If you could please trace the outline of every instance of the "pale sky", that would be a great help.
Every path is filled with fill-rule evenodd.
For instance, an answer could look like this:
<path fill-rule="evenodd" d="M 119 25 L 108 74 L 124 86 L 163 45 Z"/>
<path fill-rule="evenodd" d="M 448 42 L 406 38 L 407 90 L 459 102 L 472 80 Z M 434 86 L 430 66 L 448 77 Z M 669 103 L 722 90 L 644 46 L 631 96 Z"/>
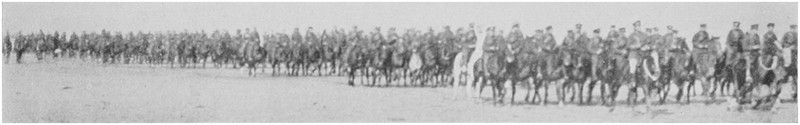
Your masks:
<path fill-rule="evenodd" d="M 566 31 L 573 28 L 576 23 L 582 23 L 586 32 L 596 28 L 601 28 L 604 37 L 610 25 L 630 28 L 634 20 L 641 20 L 644 27 L 659 27 L 664 34 L 667 25 L 672 25 L 680 31 L 680 35 L 688 37 L 698 31 L 700 23 L 707 23 L 711 36 L 725 36 L 733 21 L 741 21 L 743 29 L 749 29 L 751 24 L 760 24 L 760 32 L 765 32 L 767 23 L 776 23 L 776 29 L 780 38 L 790 24 L 797 24 L 798 4 L 794 3 L 12 3 L 4 2 L 2 8 L 3 32 L 38 32 L 39 29 L 51 33 L 56 30 L 60 32 L 98 31 L 102 29 L 125 32 L 132 31 L 165 31 L 169 30 L 184 31 L 206 30 L 208 32 L 218 29 L 231 31 L 256 27 L 262 34 L 266 31 L 291 32 L 293 28 L 313 26 L 317 32 L 336 26 L 350 30 L 353 25 L 358 25 L 360 29 L 371 31 L 373 26 L 426 29 L 432 27 L 438 31 L 445 25 L 456 27 L 465 27 L 471 22 L 481 25 L 496 26 L 500 29 L 509 29 L 514 22 L 519 22 L 525 34 L 530 35 L 536 29 L 542 29 L 548 25 L 553 25 L 555 37 L 562 38 Z"/>

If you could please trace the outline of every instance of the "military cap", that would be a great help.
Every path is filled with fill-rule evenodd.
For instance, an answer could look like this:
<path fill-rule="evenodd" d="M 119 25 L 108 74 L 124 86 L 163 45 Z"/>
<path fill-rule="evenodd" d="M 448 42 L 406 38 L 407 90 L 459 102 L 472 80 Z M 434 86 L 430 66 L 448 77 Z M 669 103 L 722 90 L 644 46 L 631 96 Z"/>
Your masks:
<path fill-rule="evenodd" d="M 647 33 L 648 32 L 651 32 L 652 30 L 652 28 L 646 28 Z"/>
<path fill-rule="evenodd" d="M 669 30 L 673 30 L 674 27 L 672 25 L 668 25 L 667 28 Z"/>
<path fill-rule="evenodd" d="M 775 24 L 773 23 L 769 23 L 768 22 L 767 27 L 774 27 Z"/>
<path fill-rule="evenodd" d="M 791 30 L 792 29 L 796 29 L 797 25 L 790 25 Z"/>
<path fill-rule="evenodd" d="M 547 25 L 546 30 L 551 30 L 552 28 L 552 26 L 548 26 Z"/>
<path fill-rule="evenodd" d="M 540 33 L 544 31 L 542 29 L 538 29 L 536 30 L 535 31 L 535 32 L 539 32 Z"/>
<path fill-rule="evenodd" d="M 582 27 L 582 24 L 579 23 L 574 26 L 578 27 Z"/>
<path fill-rule="evenodd" d="M 625 31 L 627 29 L 623 27 L 618 29 L 621 31 Z"/>
<path fill-rule="evenodd" d="M 634 26 L 640 26 L 641 24 L 641 22 L 642 21 L 638 20 L 634 22 L 633 25 Z"/>
<path fill-rule="evenodd" d="M 611 28 L 615 28 L 616 26 L 615 25 L 611 25 Z"/>
<path fill-rule="evenodd" d="M 708 25 L 706 24 L 700 24 L 701 25 L 699 26 L 704 28 Z"/>
<path fill-rule="evenodd" d="M 600 31 L 599 27 L 598 29 L 593 30 L 594 33 L 599 33 Z"/>
<path fill-rule="evenodd" d="M 752 26 L 751 24 L 751 29 L 758 29 L 758 24 L 753 24 Z"/>
<path fill-rule="evenodd" d="M 734 21 L 734 23 L 733 21 L 734 25 L 739 25 L 741 23 L 738 21 Z"/>
<path fill-rule="evenodd" d="M 656 27 L 651 28 L 655 31 L 656 31 L 660 30 Z"/>
<path fill-rule="evenodd" d="M 519 23 L 514 23 L 512 27 L 517 28 L 519 27 Z"/>
<path fill-rule="evenodd" d="M 568 33 L 573 33 L 575 31 L 571 30 L 568 30 Z"/>
<path fill-rule="evenodd" d="M 474 27 L 475 24 L 473 23 L 469 23 L 469 27 Z"/>

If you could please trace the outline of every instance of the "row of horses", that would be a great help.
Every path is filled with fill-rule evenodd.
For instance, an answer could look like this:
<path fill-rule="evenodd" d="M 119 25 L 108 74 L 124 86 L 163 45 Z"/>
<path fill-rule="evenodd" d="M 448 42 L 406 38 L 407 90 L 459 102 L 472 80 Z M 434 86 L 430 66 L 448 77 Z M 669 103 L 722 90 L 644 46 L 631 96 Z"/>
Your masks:
<path fill-rule="evenodd" d="M 431 30 L 424 34 L 419 31 L 409 31 L 401 36 L 392 27 L 385 36 L 377 27 L 374 32 L 366 33 L 354 27 L 353 31 L 347 32 L 343 29 L 325 30 L 318 36 L 311 27 L 304 35 L 297 29 L 291 34 L 281 33 L 261 34 L 254 30 L 237 30 L 233 36 L 226 31 L 215 31 L 209 34 L 201 32 L 131 33 L 125 34 L 103 30 L 98 33 L 93 32 L 68 35 L 62 32 L 47 34 L 41 31 L 37 34 L 28 34 L 18 33 L 14 35 L 6 34 L 3 49 L 7 63 L 12 53 L 17 53 L 17 62 L 21 63 L 22 53 L 35 53 L 37 59 L 41 60 L 50 55 L 54 58 L 63 57 L 73 57 L 83 59 L 93 59 L 107 64 L 122 63 L 127 64 L 131 63 L 146 64 L 153 66 L 168 66 L 172 68 L 206 68 L 207 62 L 217 67 L 247 68 L 249 75 L 255 76 L 259 67 L 264 73 L 267 68 L 272 70 L 272 75 L 287 75 L 291 76 L 310 75 L 338 75 L 365 76 L 362 85 L 376 85 L 378 80 L 389 81 L 398 79 L 409 80 L 412 74 L 420 77 L 421 86 L 438 86 L 424 83 L 441 83 L 446 77 L 447 66 L 451 63 L 450 59 L 457 52 L 451 47 L 444 47 L 455 43 L 458 36 L 449 30 L 436 33 Z M 411 53 L 418 50 L 426 54 L 411 64 Z M 407 70 L 409 64 L 418 68 Z M 427 41 L 449 41 L 444 43 Z M 405 73 L 399 73 L 400 68 Z M 465 31 L 459 28 L 459 32 Z"/>
<path fill-rule="evenodd" d="M 438 33 L 431 29 L 426 32 L 415 30 L 408 30 L 401 35 L 395 28 L 390 28 L 384 36 L 379 27 L 367 33 L 355 27 L 348 32 L 343 29 L 324 30 L 319 36 L 310 28 L 302 35 L 297 27 L 292 34 L 277 33 L 260 35 L 256 30 L 237 31 L 235 35 L 222 31 L 206 32 L 129 33 L 125 35 L 104 30 L 99 33 L 72 34 L 68 37 L 65 33 L 46 34 L 42 32 L 27 35 L 20 33 L 14 36 L 5 34 L 3 51 L 8 62 L 11 53 L 16 53 L 18 62 L 24 52 L 34 52 L 40 61 L 47 55 L 58 57 L 92 58 L 104 63 L 144 63 L 154 66 L 165 65 L 183 67 L 204 67 L 209 60 L 215 67 L 238 67 L 247 69 L 249 75 L 255 76 L 258 68 L 272 70 L 272 75 L 286 74 L 290 76 L 311 75 L 347 75 L 348 85 L 356 85 L 356 81 L 365 86 L 449 86 L 466 89 L 470 92 L 480 95 L 487 86 L 491 89 L 494 100 L 502 103 L 508 94 L 514 102 L 518 87 L 528 90 L 523 100 L 546 104 L 549 88 L 554 87 L 559 104 L 566 101 L 568 92 L 573 93 L 569 100 L 574 101 L 577 94 L 578 104 L 591 103 L 594 89 L 599 85 L 601 93 L 599 100 L 604 104 L 613 105 L 622 86 L 629 88 L 627 103 L 637 103 L 641 93 L 645 102 L 665 102 L 671 85 L 680 86 L 679 91 L 675 98 L 679 101 L 690 101 L 688 92 L 698 83 L 703 86 L 703 95 L 715 96 L 718 91 L 721 96 L 732 84 L 735 92 L 729 94 L 742 100 L 775 95 L 778 81 L 795 80 L 796 76 L 782 73 L 768 84 L 766 89 L 758 84 L 767 79 L 758 79 L 772 71 L 781 71 L 796 64 L 796 60 L 787 58 L 772 59 L 767 56 L 747 58 L 740 53 L 721 47 L 717 37 L 689 42 L 671 32 L 664 35 L 636 30 L 628 35 L 622 30 L 615 30 L 605 38 L 589 35 L 577 29 L 569 31 L 564 40 L 557 42 L 551 33 L 538 30 L 531 36 L 526 36 L 516 27 L 506 34 L 493 28 L 482 29 L 471 26 L 466 29 L 460 28 L 454 32 L 448 27 Z M 768 61 L 773 70 L 765 71 L 756 66 L 745 68 L 749 65 Z M 769 94 L 755 95 L 763 90 L 773 90 Z M 785 64 L 777 65 L 779 59 Z"/>
<path fill-rule="evenodd" d="M 787 32 L 782 41 L 790 44 L 780 44 L 776 36 L 766 37 L 762 42 L 756 33 L 738 34 L 729 34 L 729 42 L 739 46 L 758 48 L 747 51 L 737 51 L 735 47 L 723 47 L 718 38 L 705 35 L 695 35 L 691 43 L 684 38 L 676 36 L 677 31 L 669 31 L 664 35 L 649 30 L 645 32 L 637 30 L 627 36 L 624 30 L 614 30 L 605 38 L 600 37 L 597 30 L 593 36 L 582 33 L 579 26 L 576 30 L 571 30 L 561 43 L 557 43 L 551 34 L 538 31 L 531 37 L 522 36 L 517 29 L 506 37 L 494 35 L 494 31 L 487 31 L 489 35 L 480 34 L 486 38 L 478 41 L 478 46 L 488 45 L 474 50 L 466 50 L 459 54 L 462 58 L 454 63 L 456 69 L 453 78 L 457 78 L 455 85 L 464 88 L 469 93 L 481 96 L 485 87 L 492 89 L 492 98 L 498 102 L 504 102 L 506 95 L 510 95 L 510 101 L 515 102 L 518 86 L 527 90 L 524 98 L 525 102 L 547 104 L 549 87 L 556 88 L 556 100 L 561 104 L 568 100 L 574 102 L 577 94 L 577 104 L 591 104 L 593 97 L 593 89 L 600 87 L 600 102 L 604 105 L 614 105 L 620 90 L 624 85 L 628 90 L 626 102 L 633 105 L 641 102 L 649 104 L 662 104 L 666 102 L 672 86 L 677 86 L 679 90 L 675 94 L 675 101 L 690 103 L 692 90 L 697 83 L 702 86 L 702 95 L 713 99 L 728 92 L 736 104 L 752 103 L 754 108 L 771 107 L 778 99 L 783 84 L 793 84 L 796 99 L 796 35 L 796 31 Z M 571 92 L 571 98 L 566 96 Z"/>

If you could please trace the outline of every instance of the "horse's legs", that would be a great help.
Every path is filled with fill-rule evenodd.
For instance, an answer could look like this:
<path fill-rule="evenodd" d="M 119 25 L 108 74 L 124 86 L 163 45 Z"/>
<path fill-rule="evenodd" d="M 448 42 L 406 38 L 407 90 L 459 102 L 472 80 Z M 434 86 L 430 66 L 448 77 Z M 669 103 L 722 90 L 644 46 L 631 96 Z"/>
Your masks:
<path fill-rule="evenodd" d="M 391 77 L 393 76 L 392 71 L 392 69 L 388 67 L 384 67 L 387 68 L 389 68 L 384 70 L 384 75 L 386 83 L 387 88 L 391 84 L 393 80 Z"/>
<path fill-rule="evenodd" d="M 692 89 L 695 83 L 695 80 L 691 80 L 687 87 L 687 91 L 686 98 L 687 104 L 690 103 L 691 103 L 690 96 L 691 98 L 690 94 L 691 95 L 690 93 L 692 92 Z"/>
<path fill-rule="evenodd" d="M 516 85 L 518 80 L 515 78 L 514 77 L 511 81 L 510 79 L 511 83 L 511 97 L 510 104 L 512 104 L 513 105 L 516 93 Z"/>
<path fill-rule="evenodd" d="M 572 83 L 570 88 L 571 90 L 570 92 L 572 93 L 570 98 L 570 102 L 574 102 L 574 100 L 577 94 L 576 94 L 579 90 L 580 89 L 582 88 L 582 82 L 585 82 L 583 81 L 577 81 L 573 83 Z"/>
<path fill-rule="evenodd" d="M 571 85 L 567 84 L 568 80 L 566 79 L 562 79 L 564 80 L 560 80 L 558 84 L 556 89 L 557 91 L 557 100 L 559 104 L 563 104 L 564 102 L 562 101 L 566 101 L 567 96 L 567 92 L 571 87 Z"/>
<path fill-rule="evenodd" d="M 664 85 L 665 86 L 661 88 L 663 88 L 661 97 L 660 102 L 662 104 L 664 104 L 669 94 L 670 88 L 671 88 L 668 83 L 670 82 L 665 82 Z"/>
<path fill-rule="evenodd" d="M 348 71 L 348 85 L 353 86 L 354 86 L 355 74 L 356 70 L 353 68 L 352 67 L 350 71 Z"/>
<path fill-rule="evenodd" d="M 484 87 L 488 85 L 487 82 L 489 82 L 487 78 L 485 76 L 483 79 L 482 77 L 480 84 L 479 82 L 478 92 L 476 96 L 479 98 L 481 97 L 482 93 Z"/>
<path fill-rule="evenodd" d="M 19 64 L 23 63 L 22 62 L 23 55 L 25 51 L 25 49 L 21 49 L 17 51 L 16 54 L 16 62 Z"/>
<path fill-rule="evenodd" d="M 631 87 L 627 89 L 629 89 L 628 96 L 626 100 L 626 102 L 630 105 L 636 104 L 635 103 L 636 99 L 635 95 L 637 88 L 636 86 L 629 86 Z"/>
<path fill-rule="evenodd" d="M 551 85 L 553 81 L 548 81 L 550 80 L 543 82 L 542 85 L 544 88 L 543 95 L 544 96 L 539 99 L 540 101 L 540 105 L 546 105 L 547 100 L 549 95 L 549 89 L 550 83 Z M 536 91 L 536 95 L 538 95 L 539 91 Z"/>
<path fill-rule="evenodd" d="M 590 82 L 588 88 L 587 96 L 588 96 L 586 103 L 589 104 L 591 104 L 593 92 L 594 89 L 596 84 L 598 84 L 596 83 L 601 81 L 597 81 L 593 80 L 591 81 Z"/>
<path fill-rule="evenodd" d="M 322 76 L 323 70 L 322 69 L 324 62 L 318 62 L 317 66 L 315 70 L 317 70 L 318 76 Z"/>
<path fill-rule="evenodd" d="M 609 84 L 610 83 L 604 83 L 600 84 L 601 89 L 600 87 L 601 94 L 600 97 L 601 103 L 602 105 L 606 105 L 607 104 L 606 101 L 607 97 L 606 96 L 606 91 Z M 591 97 L 590 95 L 590 99 L 591 101 Z M 590 100 L 589 103 L 591 103 Z"/>
<path fill-rule="evenodd" d="M 370 74 L 369 71 L 369 67 L 364 66 L 364 68 L 363 66 L 361 70 L 362 72 L 361 76 L 362 75 L 363 75 L 362 78 L 361 82 L 363 86 L 364 85 L 365 85 L 369 83 L 369 78 Z"/>
<path fill-rule="evenodd" d="M 381 71 L 378 70 L 380 69 L 374 69 L 373 72 L 369 72 L 374 74 L 373 75 L 371 83 L 372 86 L 375 86 L 378 80 L 380 80 L 381 77 L 379 76 Z"/>
<path fill-rule="evenodd" d="M 676 101 L 679 102 L 681 101 L 683 94 L 684 87 L 683 84 L 684 81 L 679 78 L 676 82 L 676 85 L 678 85 L 678 93 L 676 95 Z"/>
<path fill-rule="evenodd" d="M 531 102 L 534 100 L 529 98 L 531 97 L 530 95 L 531 91 L 536 91 L 532 89 L 534 88 L 533 78 L 529 78 L 525 80 L 527 84 L 527 88 L 526 86 L 527 91 L 525 95 L 524 100 L 526 102 Z"/>
<path fill-rule="evenodd" d="M 710 86 L 710 83 L 707 79 L 706 81 L 706 77 L 699 77 L 698 79 L 700 83 L 701 87 L 701 96 L 709 96 L 710 90 L 711 90 Z"/>

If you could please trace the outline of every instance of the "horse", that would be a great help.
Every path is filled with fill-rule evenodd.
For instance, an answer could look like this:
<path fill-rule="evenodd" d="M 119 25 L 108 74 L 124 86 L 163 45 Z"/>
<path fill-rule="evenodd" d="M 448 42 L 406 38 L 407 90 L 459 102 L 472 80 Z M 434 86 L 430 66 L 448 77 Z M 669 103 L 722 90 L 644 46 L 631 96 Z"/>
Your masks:
<path fill-rule="evenodd" d="M 479 61 L 475 64 L 480 65 L 476 70 L 477 75 L 476 79 L 479 78 L 483 80 L 479 81 L 473 81 L 479 83 L 475 86 L 478 90 L 478 97 L 481 97 L 483 89 L 488 86 L 492 89 L 492 96 L 494 100 L 502 99 L 504 92 L 502 88 L 507 79 L 505 79 L 504 68 L 506 63 L 505 59 L 505 55 L 502 51 L 494 50 L 485 50 L 483 60 Z"/>
<path fill-rule="evenodd" d="M 12 43 L 11 36 L 10 37 L 9 33 L 5 33 L 7 34 L 3 37 L 3 46 L 2 51 L 3 49 L 3 54 L 5 61 L 4 63 L 8 63 L 10 57 L 13 50 L 14 43 Z"/>
<path fill-rule="evenodd" d="M 536 65 L 538 69 L 536 75 L 542 80 L 536 80 L 533 84 L 534 94 L 530 102 L 534 102 L 538 96 L 541 105 L 546 105 L 548 96 L 548 92 L 551 85 L 559 86 L 556 82 L 563 79 L 565 74 L 563 65 L 565 61 L 561 58 L 565 56 L 566 52 L 560 50 L 559 46 L 553 45 L 548 45 L 540 54 L 542 59 L 538 60 L 541 61 Z M 544 86 L 544 92 L 543 90 L 544 98 L 540 97 L 539 91 Z M 558 87 L 556 88 L 562 88 Z"/>
<path fill-rule="evenodd" d="M 644 58 L 641 63 L 640 68 L 637 68 L 637 72 L 642 73 L 638 77 L 642 80 L 638 80 L 640 85 L 636 85 L 642 89 L 644 95 L 643 98 L 645 104 L 648 105 L 652 104 L 653 101 L 649 99 L 658 93 L 656 92 L 660 92 L 663 87 L 665 83 L 659 84 L 659 79 L 662 73 L 660 68 L 661 64 L 659 58 L 660 58 L 659 53 L 652 50 L 648 50 Z"/>
<path fill-rule="evenodd" d="M 505 43 L 501 36 L 495 36 L 492 38 L 492 42 L 487 42 L 490 46 L 484 49 L 484 53 L 482 59 L 476 62 L 475 76 L 476 87 L 478 90 L 477 96 L 480 98 L 482 94 L 483 89 L 488 86 L 491 87 L 492 93 L 492 97 L 495 102 L 502 102 L 503 97 L 505 97 L 506 92 L 504 89 L 504 84 L 508 79 L 506 69 L 507 65 L 513 58 L 506 56 L 510 50 L 506 50 L 505 46 L 510 46 L 510 44 Z M 476 80 L 481 78 L 481 81 Z"/>
<path fill-rule="evenodd" d="M 695 45 L 695 49 L 692 54 L 692 59 L 696 64 L 694 76 L 699 82 L 700 80 L 703 90 L 701 95 L 705 96 L 711 94 L 713 76 L 716 72 L 716 65 L 718 56 L 719 44 L 717 41 L 720 37 L 714 37 L 706 42 L 699 45 Z"/>
<path fill-rule="evenodd" d="M 411 55 L 406 69 L 408 69 L 411 79 L 411 83 L 417 83 L 415 82 L 420 81 L 421 77 L 423 77 L 423 69 L 422 69 L 424 64 L 423 63 L 422 57 L 420 55 L 421 53 L 416 49 L 412 49 L 411 51 Z"/>
<path fill-rule="evenodd" d="M 397 80 L 402 77 L 400 76 L 405 75 L 405 71 L 403 70 L 400 75 L 396 75 L 396 72 L 405 67 L 407 61 L 405 59 L 407 55 L 405 48 L 402 43 L 403 41 L 402 39 L 398 39 L 396 42 L 392 42 L 392 44 L 389 49 L 390 53 L 386 54 L 386 56 L 388 56 L 384 61 L 384 69 L 386 73 L 387 85 L 390 84 L 393 80 Z"/>
<path fill-rule="evenodd" d="M 345 63 L 349 69 L 347 71 L 348 81 L 348 85 L 353 86 L 355 85 L 354 82 L 355 81 L 356 73 L 359 69 L 361 69 L 365 68 L 366 62 L 366 58 L 364 54 L 363 53 L 361 46 L 357 45 L 349 45 L 348 49 L 346 49 L 342 55 L 345 62 Z M 364 79 L 363 81 L 362 79 L 362 85 L 363 83 Z M 356 41 L 352 41 L 350 42 L 354 42 Z"/>
<path fill-rule="evenodd" d="M 541 53 L 539 46 L 541 46 L 538 44 L 543 42 L 543 39 L 536 39 L 536 42 L 533 37 L 529 37 L 516 42 L 516 47 L 511 47 L 507 52 L 506 67 L 506 71 L 508 77 L 511 82 L 511 98 L 510 102 L 513 103 L 515 99 L 517 85 L 521 85 L 528 90 L 526 94 L 530 94 L 530 91 L 533 87 L 532 83 L 530 80 L 534 78 L 537 73 L 536 66 L 538 61 L 537 59 L 542 57 L 537 53 Z M 524 99 L 527 100 L 527 97 Z"/>
<path fill-rule="evenodd" d="M 20 34 L 17 39 L 16 38 L 13 45 L 13 49 L 16 55 L 16 62 L 21 65 L 23 56 L 26 51 L 31 48 L 31 41 L 33 40 L 29 40 L 29 38 L 24 37 Z"/>

